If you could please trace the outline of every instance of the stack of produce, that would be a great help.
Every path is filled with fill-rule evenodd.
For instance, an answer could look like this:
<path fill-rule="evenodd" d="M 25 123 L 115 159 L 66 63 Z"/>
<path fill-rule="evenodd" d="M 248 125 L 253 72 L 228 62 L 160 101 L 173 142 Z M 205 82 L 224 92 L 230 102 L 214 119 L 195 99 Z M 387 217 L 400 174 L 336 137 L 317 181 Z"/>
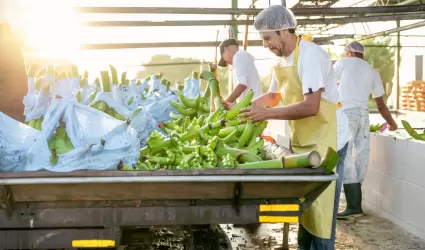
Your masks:
<path fill-rule="evenodd" d="M 425 82 L 423 81 L 411 81 L 413 82 L 409 82 L 406 86 L 402 86 L 401 89 L 401 96 L 400 100 L 401 104 L 401 109 L 404 110 L 421 111 L 425 111 Z"/>
<path fill-rule="evenodd" d="M 334 168 L 338 160 L 337 153 L 333 150 L 329 149 L 324 159 L 315 151 L 266 161 L 262 161 L 262 149 L 265 141 L 259 137 L 267 125 L 267 121 L 255 123 L 249 121 L 243 122 L 238 116 L 242 109 L 249 106 L 253 97 L 253 93 L 250 89 L 245 97 L 228 111 L 224 109 L 220 94 L 218 81 L 212 73 L 205 71 L 200 76 L 208 82 L 206 91 L 202 97 L 198 96 L 194 99 L 190 99 L 179 94 L 180 105 L 175 107 L 181 114 L 171 114 L 173 119 L 163 124 L 161 128 L 169 137 L 153 131 L 147 141 L 147 146 L 140 150 L 140 160 L 134 168 L 123 168 L 123 170 L 152 170 L 167 169 L 171 170 L 184 169 L 217 168 L 265 168 L 324 167 L 330 170 Z M 213 99 L 214 107 L 208 114 L 206 105 L 208 98 Z"/>
<path fill-rule="evenodd" d="M 191 77 L 189 77 L 185 79 L 185 83 L 183 89 L 183 95 L 189 98 L 193 98 L 200 94 L 200 87 L 199 76 L 197 72 L 193 72 Z"/>
<path fill-rule="evenodd" d="M 126 120 L 126 118 L 122 115 L 117 112 L 114 108 L 108 105 L 105 101 L 101 99 L 97 100 L 93 98 L 96 98 L 92 95 L 93 99 L 94 99 L 90 106 L 91 107 L 99 110 L 119 120 Z M 110 82 L 109 73 L 106 71 L 102 71 L 100 72 L 102 81 L 101 82 L 101 87 L 102 85 L 101 92 L 104 93 L 110 93 L 111 91 L 111 86 Z M 114 79 L 114 75 L 112 75 L 112 79 Z"/>
<path fill-rule="evenodd" d="M 370 124 L 370 132 L 375 132 L 382 131 L 386 129 L 387 128 L 383 126 L 387 124 L 385 123 L 382 124 L 378 123 L 376 124 Z"/>

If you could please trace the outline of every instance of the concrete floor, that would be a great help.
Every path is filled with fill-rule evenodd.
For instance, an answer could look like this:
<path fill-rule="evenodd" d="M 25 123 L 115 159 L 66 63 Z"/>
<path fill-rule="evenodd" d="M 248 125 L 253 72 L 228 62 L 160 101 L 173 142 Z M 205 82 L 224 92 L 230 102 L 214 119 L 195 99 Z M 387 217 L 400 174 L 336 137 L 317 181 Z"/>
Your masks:
<path fill-rule="evenodd" d="M 406 232 L 398 226 L 365 209 L 365 216 L 347 221 L 338 221 L 337 230 L 337 235 L 336 250 L 425 250 L 425 240 L 419 238 L 411 234 Z M 238 228 L 234 228 L 230 225 L 223 226 L 232 242 L 233 249 L 240 250 L 261 250 L 280 249 L 282 238 L 282 224 L 263 224 L 256 233 L 250 233 L 243 229 Z M 290 250 L 297 250 L 297 225 L 291 225 L 289 238 Z M 345 205 L 344 197 L 342 195 L 340 209 L 344 209 Z"/>

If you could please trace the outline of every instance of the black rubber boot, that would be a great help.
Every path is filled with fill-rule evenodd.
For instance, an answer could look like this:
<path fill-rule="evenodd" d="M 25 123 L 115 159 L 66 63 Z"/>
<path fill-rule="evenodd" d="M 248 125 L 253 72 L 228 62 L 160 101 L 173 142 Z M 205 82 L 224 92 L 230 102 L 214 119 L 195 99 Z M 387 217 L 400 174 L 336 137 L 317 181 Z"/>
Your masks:
<path fill-rule="evenodd" d="M 345 210 L 340 213 L 337 214 L 337 218 L 340 219 L 346 219 L 350 217 L 358 217 L 364 214 L 361 207 L 362 197 L 361 184 L 359 183 L 354 183 L 352 184 L 344 184 L 344 191 L 347 205 Z"/>

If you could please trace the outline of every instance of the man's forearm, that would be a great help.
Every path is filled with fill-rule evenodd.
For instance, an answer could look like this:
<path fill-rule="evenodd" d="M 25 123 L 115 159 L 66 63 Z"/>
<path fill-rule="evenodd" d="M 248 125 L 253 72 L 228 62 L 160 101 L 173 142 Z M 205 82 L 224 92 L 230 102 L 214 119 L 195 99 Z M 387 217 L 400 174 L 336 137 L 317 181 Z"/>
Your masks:
<path fill-rule="evenodd" d="M 381 115 L 386 121 L 389 125 L 393 125 L 393 127 L 396 123 L 392 117 L 392 116 L 389 110 L 382 97 L 377 97 L 379 98 L 375 98 L 375 100 L 377 107 L 378 110 Z"/>
<path fill-rule="evenodd" d="M 386 105 L 382 107 L 377 108 L 379 109 L 378 110 L 381 115 L 386 121 L 388 124 L 392 125 L 396 124 L 396 123 L 392 117 L 392 116 L 387 106 Z"/>
<path fill-rule="evenodd" d="M 301 103 L 298 103 L 282 107 L 279 107 L 271 108 L 267 110 L 269 119 L 272 120 L 297 120 L 306 118 L 317 115 L 318 109 L 312 107 L 308 104 L 304 102 L 299 102 Z"/>
<path fill-rule="evenodd" d="M 226 100 L 226 101 L 231 102 L 235 102 L 238 97 L 246 90 L 247 86 L 242 84 L 238 84 L 236 87 L 228 97 Z"/>

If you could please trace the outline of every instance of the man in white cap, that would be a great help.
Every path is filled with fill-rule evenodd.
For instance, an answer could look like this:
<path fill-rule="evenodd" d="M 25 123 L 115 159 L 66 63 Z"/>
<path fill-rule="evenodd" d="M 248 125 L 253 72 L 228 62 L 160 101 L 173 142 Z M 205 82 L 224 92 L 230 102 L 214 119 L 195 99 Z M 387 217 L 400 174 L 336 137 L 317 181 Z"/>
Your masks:
<path fill-rule="evenodd" d="M 302 215 L 298 232 L 298 250 L 321 249 L 334 249 L 336 216 L 342 180 L 343 162 L 350 137 L 347 119 L 339 108 L 339 96 L 335 74 L 330 57 L 320 46 L 304 40 L 295 34 L 297 22 L 292 12 L 283 6 L 275 5 L 261 11 L 255 19 L 254 26 L 261 36 L 265 47 L 282 59 L 280 64 L 272 69 L 272 81 L 269 92 L 254 100 L 254 105 L 243 110 L 242 116 L 254 122 L 258 121 L 275 119 L 288 121 L 290 129 L 291 149 L 296 153 L 302 153 L 314 150 L 319 152 L 323 157 L 329 146 L 337 151 L 340 158 L 337 168 L 340 178 L 337 182 L 333 182 Z M 284 106 L 277 107 L 281 98 Z"/>
<path fill-rule="evenodd" d="M 229 96 L 227 97 L 226 102 L 233 103 L 237 100 L 240 100 L 247 92 L 250 88 L 254 93 L 254 98 L 259 97 L 262 93 L 260 82 L 260 77 L 255 65 L 254 61 L 254 57 L 249 53 L 244 50 L 240 50 L 238 42 L 234 39 L 226 39 L 219 45 L 221 58 L 217 66 L 226 67 L 230 64 L 233 68 L 233 73 L 232 77 L 236 87 L 231 91 Z M 216 65 L 212 64 L 209 66 L 216 69 Z"/>
<path fill-rule="evenodd" d="M 337 61 L 334 66 L 339 84 L 339 89 L 342 105 L 342 109 L 347 116 L 349 121 L 349 127 L 353 136 L 347 151 L 348 157 L 346 157 L 344 175 L 344 191 L 347 203 L 346 209 L 342 212 L 338 214 L 338 218 L 343 219 L 353 216 L 359 216 L 363 214 L 361 204 L 362 198 L 361 185 L 364 179 L 365 171 L 368 164 L 370 148 L 370 129 L 368 103 L 371 92 L 375 101 L 379 112 L 389 125 L 389 130 L 397 130 L 397 125 L 383 99 L 385 92 L 379 73 L 363 59 L 365 50 L 363 45 L 358 42 L 353 42 L 345 46 L 344 51 L 345 57 Z M 353 147 L 356 155 L 352 158 Z"/>

